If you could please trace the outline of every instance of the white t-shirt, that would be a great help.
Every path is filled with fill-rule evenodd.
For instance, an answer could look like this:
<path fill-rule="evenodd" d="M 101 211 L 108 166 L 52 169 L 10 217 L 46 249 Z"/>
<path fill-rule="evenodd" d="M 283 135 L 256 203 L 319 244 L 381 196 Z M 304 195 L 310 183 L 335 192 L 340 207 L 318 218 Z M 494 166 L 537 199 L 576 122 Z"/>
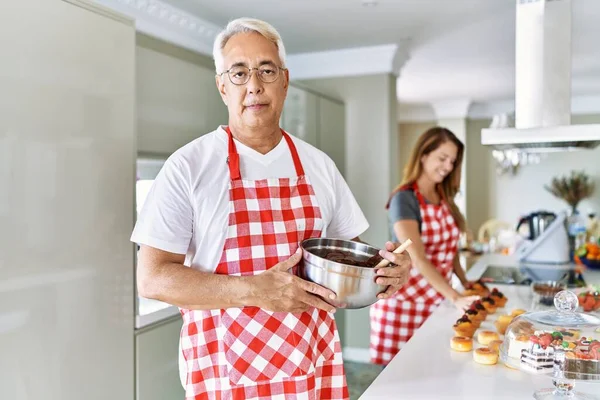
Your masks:
<path fill-rule="evenodd" d="M 219 262 L 226 238 L 228 222 L 229 202 L 228 136 L 224 128 L 220 128 L 195 140 L 173 153 L 166 162 L 157 177 L 147 197 L 131 237 L 134 242 L 177 254 L 186 254 L 185 265 L 207 272 L 214 272 Z M 324 225 L 322 236 L 345 239 L 351 239 L 358 236 L 368 228 L 368 224 L 348 186 L 332 160 L 324 153 L 307 143 L 290 135 L 296 146 L 302 166 L 312 185 L 320 208 Z M 243 180 L 254 180 L 273 178 L 288 178 L 297 176 L 287 141 L 282 139 L 274 149 L 263 155 L 237 141 L 236 147 L 240 157 L 240 169 Z"/>

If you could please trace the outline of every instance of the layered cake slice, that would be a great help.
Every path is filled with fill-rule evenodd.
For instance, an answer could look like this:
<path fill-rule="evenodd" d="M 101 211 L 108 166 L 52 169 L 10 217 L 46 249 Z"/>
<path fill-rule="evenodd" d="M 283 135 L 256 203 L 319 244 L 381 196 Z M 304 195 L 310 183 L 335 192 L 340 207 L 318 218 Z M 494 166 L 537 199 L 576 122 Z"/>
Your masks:
<path fill-rule="evenodd" d="M 558 337 L 554 338 L 552 333 L 536 332 L 536 334 L 530 336 L 527 348 L 523 349 L 520 358 L 521 368 L 535 374 L 539 374 L 552 373 L 554 366 L 554 343 L 558 341 Z M 560 340 L 562 344 L 562 336 Z"/>

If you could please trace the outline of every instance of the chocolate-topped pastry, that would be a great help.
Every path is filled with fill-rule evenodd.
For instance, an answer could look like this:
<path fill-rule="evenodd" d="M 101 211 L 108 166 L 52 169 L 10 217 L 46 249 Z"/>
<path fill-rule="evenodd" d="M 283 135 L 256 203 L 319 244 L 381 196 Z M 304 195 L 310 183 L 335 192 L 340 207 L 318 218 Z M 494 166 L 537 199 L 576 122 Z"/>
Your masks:
<path fill-rule="evenodd" d="M 504 307 L 507 301 L 507 299 L 504 294 L 497 289 L 498 288 L 493 288 L 492 293 L 491 291 L 490 297 L 495 301 L 497 306 L 500 307 Z"/>
<path fill-rule="evenodd" d="M 469 319 L 466 315 L 464 315 L 457 320 L 453 327 L 454 331 L 455 331 L 456 335 L 461 336 L 472 338 L 474 333 L 477 328 Z"/>
<path fill-rule="evenodd" d="M 477 310 L 477 311 L 487 313 L 486 309 L 485 308 L 481 302 L 482 301 L 477 301 L 472 304 L 471 308 Z"/>
<path fill-rule="evenodd" d="M 474 325 L 478 328 L 481 324 L 485 318 L 486 316 L 485 314 L 476 310 L 476 309 L 471 308 L 467 310 L 466 310 L 464 314 L 465 317 L 469 318 Z"/>
<path fill-rule="evenodd" d="M 486 302 L 492 305 L 495 305 L 496 303 L 494 299 L 492 297 L 488 296 L 483 298 L 482 297 L 481 301 L 484 305 L 484 307 Z"/>
<path fill-rule="evenodd" d="M 481 302 L 485 308 L 487 312 L 491 314 L 495 313 L 496 309 L 496 304 L 494 300 L 490 297 L 489 296 L 481 299 Z"/>
<path fill-rule="evenodd" d="M 480 295 L 486 295 L 490 292 L 489 289 L 485 283 L 480 279 L 473 283 L 471 289 L 475 291 Z"/>

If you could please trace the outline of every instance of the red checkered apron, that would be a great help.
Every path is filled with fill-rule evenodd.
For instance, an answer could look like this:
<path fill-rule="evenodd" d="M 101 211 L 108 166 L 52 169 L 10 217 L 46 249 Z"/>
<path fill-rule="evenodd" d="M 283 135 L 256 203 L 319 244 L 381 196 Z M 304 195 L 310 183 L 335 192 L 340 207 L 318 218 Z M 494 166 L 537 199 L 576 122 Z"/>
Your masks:
<path fill-rule="evenodd" d="M 370 343 L 371 362 L 378 364 L 387 364 L 443 300 L 443 296 L 435 290 L 414 266 L 410 271 L 409 280 L 392 298 L 377 301 L 370 309 L 371 328 Z M 419 202 L 421 218 L 421 238 L 424 245 L 426 256 L 444 278 L 450 283 L 453 271 L 453 260 L 457 253 L 460 232 L 447 204 L 442 200 L 439 205 L 427 204 L 415 183 L 412 187 Z"/>
<path fill-rule="evenodd" d="M 348 399 L 348 395 L 341 353 L 341 346 L 335 322 L 331 314 L 314 308 L 304 313 L 271 312 L 257 307 L 246 307 L 215 310 L 181 310 L 184 322 L 181 334 L 181 344 L 186 372 L 186 399 L 283 399 Z M 229 139 L 229 220 L 224 248 L 215 273 L 239 276 L 256 275 L 289 258 L 297 249 L 301 240 L 321 236 L 323 224 L 313 189 L 304 171 L 294 144 L 288 135 L 282 131 L 291 153 L 297 174 L 297 178 L 279 178 L 250 181 L 241 179 L 238 155 L 232 134 L 227 127 Z"/>

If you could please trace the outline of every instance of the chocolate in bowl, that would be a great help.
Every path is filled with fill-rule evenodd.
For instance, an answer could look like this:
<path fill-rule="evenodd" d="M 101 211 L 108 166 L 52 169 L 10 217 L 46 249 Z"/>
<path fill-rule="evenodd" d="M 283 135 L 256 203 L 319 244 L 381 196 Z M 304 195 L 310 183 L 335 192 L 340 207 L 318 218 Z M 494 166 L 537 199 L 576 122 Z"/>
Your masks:
<path fill-rule="evenodd" d="M 366 307 L 376 302 L 378 294 L 386 290 L 388 286 L 380 285 L 375 282 L 377 277 L 375 267 L 382 259 L 379 255 L 379 249 L 363 243 L 347 240 L 323 238 L 306 239 L 300 244 L 303 251 L 303 258 L 298 267 L 298 275 L 302 278 L 325 287 L 335 292 L 337 296 L 335 300 L 324 299 L 336 307 L 354 309 Z"/>
<path fill-rule="evenodd" d="M 563 283 L 555 281 L 539 281 L 531 283 L 531 289 L 538 302 L 543 305 L 550 306 L 554 306 L 554 299 L 555 295 L 561 291 L 566 289 L 567 285 Z"/>

